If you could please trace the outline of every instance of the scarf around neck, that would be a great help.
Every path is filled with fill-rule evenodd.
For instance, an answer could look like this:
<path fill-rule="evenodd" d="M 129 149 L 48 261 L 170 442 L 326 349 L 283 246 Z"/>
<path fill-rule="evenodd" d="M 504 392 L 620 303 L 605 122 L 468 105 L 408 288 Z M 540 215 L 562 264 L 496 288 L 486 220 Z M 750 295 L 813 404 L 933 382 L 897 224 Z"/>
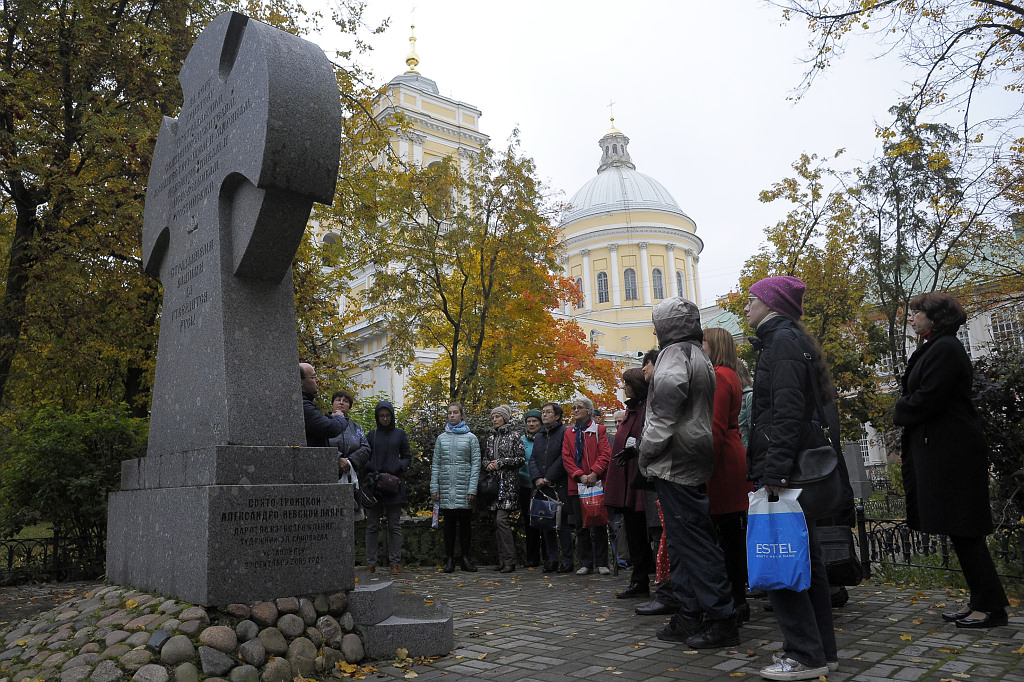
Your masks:
<path fill-rule="evenodd" d="M 587 421 L 582 427 L 579 423 L 574 424 L 573 429 L 575 436 L 575 462 L 579 467 L 582 461 L 584 450 L 584 432 L 590 427 L 593 422 L 589 417 Z"/>
<path fill-rule="evenodd" d="M 464 420 L 458 424 L 453 426 L 449 423 L 446 423 L 445 428 L 445 432 L 460 434 L 467 433 L 471 430 Z"/>

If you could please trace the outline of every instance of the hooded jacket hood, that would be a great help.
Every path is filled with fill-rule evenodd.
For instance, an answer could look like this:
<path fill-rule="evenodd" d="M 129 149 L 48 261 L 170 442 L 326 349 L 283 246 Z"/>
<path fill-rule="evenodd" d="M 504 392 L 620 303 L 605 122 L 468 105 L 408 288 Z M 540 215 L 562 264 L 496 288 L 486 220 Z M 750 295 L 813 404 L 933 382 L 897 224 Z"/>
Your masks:
<path fill-rule="evenodd" d="M 376 427 L 383 430 L 391 429 L 396 427 L 395 420 L 395 414 L 394 409 L 391 403 L 387 401 L 380 401 L 377 405 L 374 412 Z M 382 409 L 386 409 L 391 414 L 391 423 L 385 426 L 381 424 L 378 415 Z"/>
<path fill-rule="evenodd" d="M 688 340 L 699 345 L 703 340 L 703 335 L 700 324 L 700 316 L 698 307 L 692 302 L 682 297 L 675 297 L 664 300 L 654 306 L 652 317 L 660 348 L 664 348 L 672 344 Z"/>

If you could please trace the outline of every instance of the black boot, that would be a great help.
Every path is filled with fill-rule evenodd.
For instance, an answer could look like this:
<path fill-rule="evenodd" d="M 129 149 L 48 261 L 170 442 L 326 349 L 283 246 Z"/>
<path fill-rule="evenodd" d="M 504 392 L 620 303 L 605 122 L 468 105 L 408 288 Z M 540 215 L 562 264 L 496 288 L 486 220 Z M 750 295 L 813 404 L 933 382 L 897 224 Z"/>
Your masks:
<path fill-rule="evenodd" d="M 469 559 L 467 555 L 463 555 L 461 559 L 461 570 L 468 572 L 477 572 L 478 569 L 472 563 Z"/>
<path fill-rule="evenodd" d="M 723 619 L 706 621 L 702 628 L 686 639 L 686 645 L 694 649 L 724 648 L 738 645 L 740 641 L 736 616 Z"/>
<path fill-rule="evenodd" d="M 444 573 L 453 573 L 455 569 L 455 560 L 453 556 L 448 556 L 444 569 Z"/>

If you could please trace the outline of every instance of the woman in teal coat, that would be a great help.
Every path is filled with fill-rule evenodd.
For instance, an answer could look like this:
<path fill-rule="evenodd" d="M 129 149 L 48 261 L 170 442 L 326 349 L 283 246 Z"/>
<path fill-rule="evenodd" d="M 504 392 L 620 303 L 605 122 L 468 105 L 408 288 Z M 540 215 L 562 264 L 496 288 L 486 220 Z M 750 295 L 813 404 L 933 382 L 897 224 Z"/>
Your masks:
<path fill-rule="evenodd" d="M 476 495 L 480 470 L 481 454 L 479 441 L 465 422 L 463 409 L 461 403 L 451 403 L 447 409 L 447 422 L 444 432 L 436 439 L 431 469 L 430 491 L 433 502 L 438 504 L 442 514 L 447 561 L 444 570 L 450 574 L 455 568 L 455 540 L 458 533 L 461 547 L 461 567 L 463 571 L 477 571 L 470 559 L 472 510 Z"/>

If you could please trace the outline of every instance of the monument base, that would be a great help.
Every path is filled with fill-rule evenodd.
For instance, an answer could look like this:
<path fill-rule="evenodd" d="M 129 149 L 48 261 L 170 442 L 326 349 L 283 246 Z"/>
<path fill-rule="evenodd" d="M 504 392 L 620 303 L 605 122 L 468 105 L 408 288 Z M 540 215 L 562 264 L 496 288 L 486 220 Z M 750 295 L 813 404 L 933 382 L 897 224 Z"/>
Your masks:
<path fill-rule="evenodd" d="M 108 508 L 107 553 L 107 577 L 112 582 L 158 592 L 192 603 L 215 606 L 353 589 L 354 581 L 351 551 L 353 544 L 353 500 L 351 484 L 305 482 L 272 484 L 227 484 L 133 489 L 110 493 Z M 311 458 L 336 467 L 336 450 L 316 448 L 302 450 Z"/>

